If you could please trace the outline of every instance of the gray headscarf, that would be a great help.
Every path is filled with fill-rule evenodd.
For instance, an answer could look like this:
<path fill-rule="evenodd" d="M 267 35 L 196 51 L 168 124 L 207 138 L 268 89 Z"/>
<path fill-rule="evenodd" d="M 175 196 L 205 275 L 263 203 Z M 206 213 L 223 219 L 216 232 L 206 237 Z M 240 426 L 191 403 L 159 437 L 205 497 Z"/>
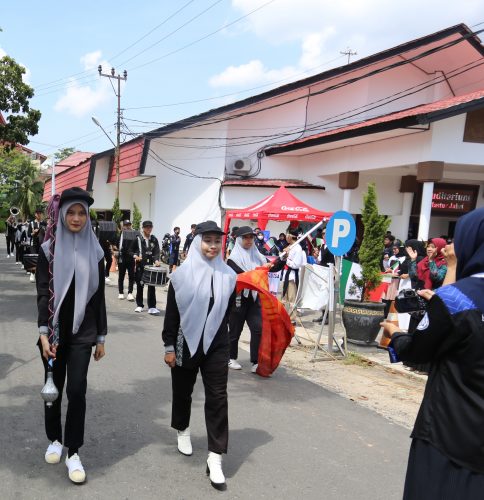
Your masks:
<path fill-rule="evenodd" d="M 73 325 L 73 334 L 77 334 L 84 317 L 87 304 L 99 287 L 99 277 L 98 264 L 105 254 L 92 230 L 87 202 L 80 200 L 71 200 L 60 207 L 56 233 L 55 248 L 53 266 L 54 288 L 54 314 L 53 325 L 57 325 L 61 306 L 73 279 L 75 275 L 75 295 Z M 88 215 L 86 223 L 80 232 L 76 233 L 71 232 L 65 225 L 65 217 L 68 210 L 74 204 L 81 204 Z M 42 249 L 49 260 L 50 239 L 42 244 Z"/>
<path fill-rule="evenodd" d="M 230 267 L 225 264 L 220 254 L 212 259 L 205 258 L 201 251 L 201 236 L 197 234 L 192 241 L 188 255 L 183 264 L 174 271 L 171 277 L 171 283 L 175 291 L 175 296 L 180 316 L 180 326 L 192 357 L 196 352 L 203 333 L 203 352 L 207 352 L 221 324 L 227 310 L 229 299 L 235 288 L 236 274 Z M 212 295 L 212 282 L 214 303 L 210 312 L 207 317 L 210 299 Z"/>

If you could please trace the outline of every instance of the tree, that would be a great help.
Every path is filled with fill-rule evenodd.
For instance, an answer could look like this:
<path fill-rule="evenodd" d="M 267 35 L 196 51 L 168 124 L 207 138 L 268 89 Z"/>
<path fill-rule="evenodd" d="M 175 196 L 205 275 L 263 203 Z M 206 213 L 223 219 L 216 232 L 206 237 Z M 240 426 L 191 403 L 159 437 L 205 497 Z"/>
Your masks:
<path fill-rule="evenodd" d="M 140 229 L 141 222 L 142 218 L 142 214 L 139 209 L 135 202 L 134 204 L 133 202 L 133 218 L 132 225 L 133 229 L 138 230 Z"/>
<path fill-rule="evenodd" d="M 122 219 L 122 212 L 120 209 L 119 199 L 117 198 L 116 198 L 113 205 L 112 210 L 112 220 L 116 222 L 118 228 Z"/>
<path fill-rule="evenodd" d="M 11 145 L 6 147 L 12 147 L 16 144 L 27 144 L 29 141 L 29 137 L 38 133 L 38 125 L 41 115 L 40 111 L 30 108 L 29 101 L 33 96 L 34 92 L 33 88 L 23 82 L 22 77 L 25 73 L 25 69 L 12 58 L 8 56 L 4 56 L 0 61 L 0 110 L 4 115 L 6 123 L 0 127 L 0 142 Z"/>
<path fill-rule="evenodd" d="M 29 217 L 34 215 L 36 209 L 42 202 L 44 183 L 39 180 L 39 173 L 38 169 L 29 157 L 16 150 L 9 150 L 6 148 L 0 148 L 0 207 L 2 210 L 2 216 L 12 206 L 17 206 L 24 217 Z"/>
<path fill-rule="evenodd" d="M 77 151 L 75 147 L 65 147 L 67 148 L 62 148 L 57 151 L 54 155 L 55 163 L 61 162 L 61 161 L 70 156 Z"/>
<path fill-rule="evenodd" d="M 382 279 L 380 265 L 384 245 L 383 240 L 391 221 L 388 217 L 379 214 L 378 210 L 376 188 L 374 183 L 369 183 L 367 192 L 363 197 L 362 222 L 364 226 L 364 234 L 359 251 L 359 259 L 362 270 L 362 276 L 360 280 L 353 275 L 353 284 L 362 291 L 362 300 L 368 300 L 368 294 L 379 286 Z"/>

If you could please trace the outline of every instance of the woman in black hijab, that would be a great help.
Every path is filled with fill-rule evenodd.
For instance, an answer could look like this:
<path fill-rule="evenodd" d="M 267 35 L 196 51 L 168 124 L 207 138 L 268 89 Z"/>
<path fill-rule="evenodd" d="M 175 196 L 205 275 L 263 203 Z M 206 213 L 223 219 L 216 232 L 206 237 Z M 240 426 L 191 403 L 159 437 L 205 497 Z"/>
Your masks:
<path fill-rule="evenodd" d="M 459 219 L 455 232 L 456 282 L 439 288 L 435 291 L 422 290 L 417 293 L 428 301 L 426 312 L 414 333 L 401 333 L 395 325 L 383 323 L 393 336 L 389 348 L 399 359 L 419 363 L 430 362 L 431 368 L 423 399 L 412 434 L 412 442 L 405 484 L 404 500 L 483 499 L 484 483 L 484 271 L 484 207 L 469 213 Z M 447 245 L 445 252 L 451 274 L 454 260 L 452 245 Z"/>

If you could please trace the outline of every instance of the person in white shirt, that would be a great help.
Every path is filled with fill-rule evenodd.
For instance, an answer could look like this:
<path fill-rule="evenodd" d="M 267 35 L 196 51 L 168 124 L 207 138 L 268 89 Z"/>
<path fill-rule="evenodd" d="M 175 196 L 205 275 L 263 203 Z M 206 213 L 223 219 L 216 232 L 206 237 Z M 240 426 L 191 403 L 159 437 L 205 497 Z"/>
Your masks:
<path fill-rule="evenodd" d="M 293 307 L 296 299 L 297 290 L 299 283 L 299 269 L 303 267 L 307 262 L 305 253 L 300 244 L 293 245 L 297 240 L 298 235 L 297 231 L 290 230 L 287 235 L 286 238 L 289 245 L 289 250 L 286 262 L 287 263 L 287 267 L 284 278 L 283 293 L 283 302 L 286 309 L 290 314 L 291 320 L 294 325 L 296 322 L 296 309 Z"/>

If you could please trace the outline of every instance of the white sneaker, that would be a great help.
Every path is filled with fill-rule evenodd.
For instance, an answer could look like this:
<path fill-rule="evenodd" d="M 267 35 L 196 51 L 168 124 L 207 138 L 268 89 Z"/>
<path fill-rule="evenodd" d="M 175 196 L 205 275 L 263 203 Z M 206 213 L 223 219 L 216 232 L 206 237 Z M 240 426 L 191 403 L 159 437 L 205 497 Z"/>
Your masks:
<path fill-rule="evenodd" d="M 178 451 L 182 454 L 187 456 L 191 456 L 193 451 L 190 436 L 190 429 L 188 426 L 185 430 L 181 431 L 177 431 L 177 441 Z"/>
<path fill-rule="evenodd" d="M 140 306 L 139 306 L 135 308 L 135 312 L 137 313 L 141 313 L 142 312 L 144 308 Z"/>
<path fill-rule="evenodd" d="M 160 310 L 159 310 L 156 308 L 150 308 L 148 311 L 148 313 L 152 315 L 156 315 L 160 314 Z"/>
<path fill-rule="evenodd" d="M 242 369 L 242 365 L 236 360 L 232 359 L 230 359 L 228 363 L 229 368 L 236 370 L 240 370 Z"/>
<path fill-rule="evenodd" d="M 207 461 L 207 465 L 206 472 L 210 479 L 211 483 L 213 487 L 219 490 L 225 490 L 226 488 L 225 477 L 222 470 L 222 455 L 213 452 L 209 452 Z"/>
<path fill-rule="evenodd" d="M 9 255 L 12 257 L 14 257 L 14 254 L 12 253 Z"/>
<path fill-rule="evenodd" d="M 25 268 L 23 264 L 21 264 L 21 269 L 24 270 Z"/>
<path fill-rule="evenodd" d="M 133 301 L 135 300 L 133 295 L 131 294 L 133 293 L 128 293 L 127 298 L 128 301 Z"/>
<path fill-rule="evenodd" d="M 258 365 L 257 363 L 253 363 L 251 369 L 251 373 L 256 373 L 257 371 Z"/>
<path fill-rule="evenodd" d="M 45 456 L 45 461 L 50 464 L 55 464 L 59 463 L 62 455 L 63 445 L 59 442 L 56 440 L 50 444 L 49 445 L 46 451 Z"/>
<path fill-rule="evenodd" d="M 7 258 L 10 258 L 10 254 L 7 254 Z"/>
<path fill-rule="evenodd" d="M 111 279 L 108 277 L 105 278 L 105 283 L 111 283 Z"/>
<path fill-rule="evenodd" d="M 68 469 L 68 475 L 70 480 L 75 483 L 82 483 L 86 480 L 86 475 L 78 454 L 73 454 L 70 458 L 66 456 L 66 460 L 65 462 Z"/>
<path fill-rule="evenodd" d="M 118 299 L 122 300 L 124 299 L 124 295 L 125 294 L 121 293 L 119 294 L 118 295 Z"/>
<path fill-rule="evenodd" d="M 30 282 L 34 282 L 36 281 L 35 278 L 35 274 L 31 273 L 30 274 L 30 279 L 29 277 Z"/>

